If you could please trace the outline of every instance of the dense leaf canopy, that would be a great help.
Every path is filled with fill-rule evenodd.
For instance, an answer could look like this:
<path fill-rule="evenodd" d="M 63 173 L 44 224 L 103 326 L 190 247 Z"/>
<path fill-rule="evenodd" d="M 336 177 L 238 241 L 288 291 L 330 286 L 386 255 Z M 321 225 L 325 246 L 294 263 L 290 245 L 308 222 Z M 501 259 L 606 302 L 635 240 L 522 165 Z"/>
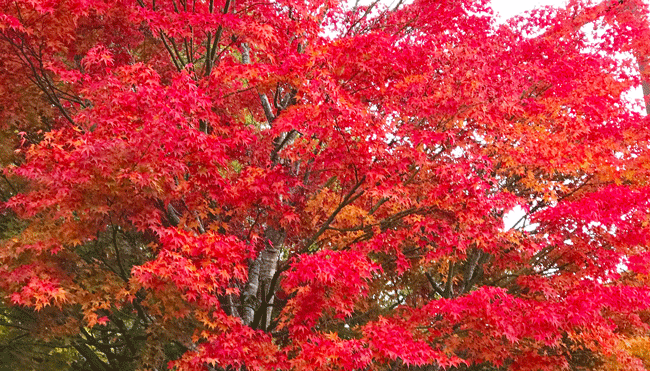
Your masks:
<path fill-rule="evenodd" d="M 0 160 L 2 166 L 0 224 L 0 360 L 21 369 L 136 370 L 441 370 L 644 370 L 648 362 L 650 307 L 650 121 L 629 95 L 647 79 L 650 39 L 647 6 L 638 0 L 591 2 L 574 0 L 564 9 L 541 9 L 499 25 L 485 0 L 417 0 L 392 4 L 278 0 L 0 0 Z"/>

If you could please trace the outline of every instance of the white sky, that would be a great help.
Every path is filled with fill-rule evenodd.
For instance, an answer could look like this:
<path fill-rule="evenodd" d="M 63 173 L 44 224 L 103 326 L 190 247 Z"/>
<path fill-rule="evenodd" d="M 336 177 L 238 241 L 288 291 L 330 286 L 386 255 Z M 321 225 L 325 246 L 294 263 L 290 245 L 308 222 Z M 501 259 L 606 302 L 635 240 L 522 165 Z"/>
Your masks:
<path fill-rule="evenodd" d="M 492 0 L 491 4 L 495 12 L 499 14 L 501 19 L 504 20 L 532 9 L 538 7 L 550 5 L 551 6 L 561 7 L 566 4 L 566 0 Z"/>

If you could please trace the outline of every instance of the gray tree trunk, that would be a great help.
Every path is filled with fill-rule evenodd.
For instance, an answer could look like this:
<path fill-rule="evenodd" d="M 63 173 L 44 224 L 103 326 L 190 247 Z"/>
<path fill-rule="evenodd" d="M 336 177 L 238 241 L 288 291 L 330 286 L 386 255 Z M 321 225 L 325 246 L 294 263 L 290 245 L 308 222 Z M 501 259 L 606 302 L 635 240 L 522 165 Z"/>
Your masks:
<path fill-rule="evenodd" d="M 257 310 L 264 310 L 258 307 L 263 304 L 272 289 L 271 285 L 273 277 L 276 273 L 281 247 L 284 241 L 285 236 L 284 232 L 276 230 L 275 228 L 267 227 L 265 233 L 265 237 L 268 241 L 265 248 L 249 265 L 248 281 L 242 294 L 242 322 L 247 325 L 252 325 Z M 271 319 L 272 307 L 268 306 L 263 314 L 260 323 L 269 325 Z M 272 297 L 268 304 L 272 304 Z"/>

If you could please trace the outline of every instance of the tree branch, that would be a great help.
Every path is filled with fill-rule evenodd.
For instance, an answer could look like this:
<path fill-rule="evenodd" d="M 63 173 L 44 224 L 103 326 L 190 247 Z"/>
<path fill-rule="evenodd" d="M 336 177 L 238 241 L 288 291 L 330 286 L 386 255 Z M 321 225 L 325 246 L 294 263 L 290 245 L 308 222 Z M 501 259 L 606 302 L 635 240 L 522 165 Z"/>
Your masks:
<path fill-rule="evenodd" d="M 305 249 L 310 247 L 329 227 L 340 211 L 359 197 L 365 192 L 363 190 L 357 194 L 355 194 L 358 189 L 366 179 L 365 174 L 353 187 L 344 198 L 342 202 L 339 205 L 331 214 L 325 222 L 317 232 L 313 236 L 308 239 L 304 245 Z"/>
<path fill-rule="evenodd" d="M 425 272 L 425 275 L 432 288 L 442 297 L 445 297 L 445 293 L 444 292 L 438 285 L 434 280 L 430 273 L 429 272 Z"/>

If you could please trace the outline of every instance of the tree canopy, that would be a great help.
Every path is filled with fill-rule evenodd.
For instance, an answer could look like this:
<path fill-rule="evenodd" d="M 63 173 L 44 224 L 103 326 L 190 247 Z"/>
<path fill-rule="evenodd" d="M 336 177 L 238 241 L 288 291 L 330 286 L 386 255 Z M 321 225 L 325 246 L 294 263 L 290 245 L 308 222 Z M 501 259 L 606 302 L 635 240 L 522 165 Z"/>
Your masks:
<path fill-rule="evenodd" d="M 0 0 L 0 160 L 2 165 L 0 227 L 0 361 L 27 369 L 124 370 L 601 370 L 646 370 L 650 315 L 650 121 L 629 95 L 649 78 L 650 32 L 647 5 L 640 0 L 570 1 L 566 8 L 542 8 L 500 24 L 485 0 L 424 0 L 364 3 L 281 0 Z"/>

